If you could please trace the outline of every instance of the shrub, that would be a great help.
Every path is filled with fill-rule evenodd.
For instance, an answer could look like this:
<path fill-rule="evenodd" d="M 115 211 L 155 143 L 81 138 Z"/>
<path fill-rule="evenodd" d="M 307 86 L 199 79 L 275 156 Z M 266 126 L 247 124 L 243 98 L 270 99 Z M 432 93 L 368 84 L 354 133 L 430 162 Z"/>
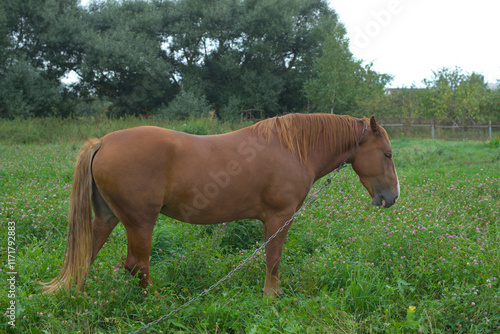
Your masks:
<path fill-rule="evenodd" d="M 179 119 L 184 120 L 190 117 L 199 117 L 207 113 L 210 109 L 210 105 L 204 96 L 199 96 L 190 91 L 182 90 L 168 105 L 167 107 L 159 110 L 156 114 L 158 118 L 163 119 Z"/>

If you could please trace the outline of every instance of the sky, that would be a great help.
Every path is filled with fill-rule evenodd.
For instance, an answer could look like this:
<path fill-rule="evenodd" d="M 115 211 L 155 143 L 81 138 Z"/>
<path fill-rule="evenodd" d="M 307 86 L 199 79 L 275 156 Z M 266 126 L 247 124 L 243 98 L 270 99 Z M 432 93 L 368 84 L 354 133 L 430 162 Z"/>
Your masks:
<path fill-rule="evenodd" d="M 477 0 L 473 1 L 453 0 L 329 0 L 331 7 L 338 13 L 340 20 L 346 27 L 351 50 L 356 58 L 372 62 L 376 71 L 393 75 L 394 79 L 388 86 L 393 87 L 409 87 L 413 84 L 419 87 L 423 86 L 422 80 L 432 78 L 433 72 L 445 67 L 451 68 L 460 67 L 467 73 L 475 72 L 484 75 L 486 82 L 495 83 L 500 79 L 500 0 Z"/>

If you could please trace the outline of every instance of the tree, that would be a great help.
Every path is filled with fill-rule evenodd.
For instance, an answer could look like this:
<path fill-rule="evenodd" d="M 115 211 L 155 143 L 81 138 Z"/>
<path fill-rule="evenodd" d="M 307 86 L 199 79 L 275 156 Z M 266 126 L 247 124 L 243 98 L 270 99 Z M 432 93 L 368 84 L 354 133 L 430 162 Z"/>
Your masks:
<path fill-rule="evenodd" d="M 351 52 L 349 51 L 348 40 L 345 36 L 346 32 L 344 27 L 339 25 L 327 38 L 323 45 L 323 55 L 317 58 L 313 70 L 315 77 L 306 83 L 305 88 L 308 97 L 318 110 L 334 113 L 341 113 L 351 108 L 354 102 L 355 95 L 356 73 L 361 64 L 355 61 Z"/>
<path fill-rule="evenodd" d="M 64 16 L 68 13 L 77 10 L 77 0 L 45 0 L 41 1 L 21 0 L 4 0 L 0 4 L 0 116 L 4 117 L 29 116 L 40 116 L 52 114 L 59 114 L 58 106 L 66 97 L 66 93 L 59 80 L 68 68 L 64 63 L 59 62 L 60 58 L 71 59 L 69 55 L 64 56 L 65 49 L 60 47 L 66 43 L 58 39 L 62 35 L 58 34 L 59 29 L 66 30 L 64 36 L 68 35 L 69 27 L 61 27 L 58 18 Z"/>
<path fill-rule="evenodd" d="M 21 58 L 4 63 L 4 69 L 0 81 L 0 112 L 2 117 L 7 118 L 41 116 L 54 115 L 58 114 L 57 106 L 62 100 L 62 86 L 55 84 L 44 76 L 43 72 L 33 67 L 29 60 Z"/>
<path fill-rule="evenodd" d="M 285 111 L 302 110 L 306 103 L 302 90 L 303 83 L 310 76 L 312 59 L 317 55 L 325 36 L 324 32 L 336 24 L 337 16 L 324 0 L 297 0 L 275 1 L 254 0 L 238 1 L 234 0 L 216 1 L 184 0 L 175 3 L 175 15 L 170 21 L 172 25 L 172 37 L 169 48 L 171 54 L 180 56 L 176 57 L 176 75 L 183 86 L 187 86 L 190 91 L 201 91 L 218 111 L 228 104 L 242 109 L 257 108 L 266 110 L 268 115 L 276 114 Z"/>
<path fill-rule="evenodd" d="M 340 23 L 327 38 L 322 48 L 322 54 L 315 61 L 313 72 L 313 76 L 305 85 L 306 94 L 313 104 L 315 109 L 320 111 L 340 114 L 343 113 L 355 113 L 358 108 L 362 110 L 367 109 L 367 102 L 382 97 L 384 93 L 383 90 L 386 84 L 391 81 L 391 76 L 384 74 L 380 74 L 372 70 L 372 64 L 363 65 L 361 61 L 355 59 L 349 48 L 349 42 L 346 36 L 345 29 Z"/>
<path fill-rule="evenodd" d="M 428 99 L 428 90 L 419 88 L 413 86 L 408 88 L 392 89 L 387 91 L 383 98 L 384 103 L 381 114 L 388 117 L 404 118 L 413 119 L 428 116 L 426 112 L 429 109 L 426 107 Z"/>
<path fill-rule="evenodd" d="M 147 114 L 173 99 L 178 90 L 174 85 L 172 77 L 173 67 L 170 60 L 162 49 L 161 40 L 159 34 L 163 18 L 154 4 L 146 1 L 137 1 L 115 2 L 109 1 L 91 4 L 82 21 L 85 25 L 80 32 L 81 48 L 83 54 L 82 61 L 73 69 L 81 79 L 74 87 L 80 94 L 87 95 L 96 94 L 113 102 L 112 109 L 118 114 Z"/>
<path fill-rule="evenodd" d="M 372 69 L 373 65 L 371 62 L 367 64 L 359 67 L 357 76 L 358 80 L 357 84 L 355 88 L 356 94 L 354 109 L 352 113 L 358 116 L 367 116 L 375 114 L 381 115 L 385 115 L 387 111 L 383 102 L 386 96 L 385 93 L 385 87 L 394 78 L 388 74 L 382 74 L 377 72 Z"/>
<path fill-rule="evenodd" d="M 498 80 L 496 84 L 488 88 L 485 93 L 485 101 L 484 110 L 483 114 L 484 118 L 492 118 L 500 120 L 500 80 Z"/>
<path fill-rule="evenodd" d="M 487 86 L 482 75 L 475 73 L 470 74 L 466 73 L 460 68 L 456 67 L 455 69 L 443 68 L 434 72 L 433 77 L 429 80 L 423 80 L 427 87 L 431 91 L 432 97 L 431 109 L 433 117 L 440 118 L 446 118 L 454 120 L 460 125 L 465 119 L 480 120 L 485 116 L 486 96 Z"/>
<path fill-rule="evenodd" d="M 308 101 L 304 93 L 305 85 L 311 78 L 318 80 L 317 87 L 322 88 L 321 80 L 336 85 L 326 93 L 329 97 L 328 110 L 334 105 L 335 111 L 345 111 L 358 103 L 357 95 L 373 96 L 385 79 L 352 58 L 336 13 L 325 0 L 107 0 L 91 2 L 87 7 L 79 7 L 79 0 L 5 0 L 1 3 L 0 22 L 0 75 L 0 84 L 0 109 L 3 115 L 15 115 L 21 101 L 32 106 L 21 105 L 25 115 L 41 116 L 51 114 L 68 115 L 74 111 L 93 108 L 75 108 L 75 104 L 86 99 L 108 105 L 117 114 L 147 115 L 167 110 L 170 103 L 187 105 L 187 100 L 204 101 L 222 115 L 236 119 L 243 109 L 264 109 L 267 116 L 288 112 L 305 110 Z M 68 87 L 61 85 L 61 79 L 69 73 L 77 74 L 79 80 Z M 335 73 L 328 69 L 328 61 L 336 60 Z M 23 76 L 28 76 L 34 80 L 22 80 Z M 315 99 L 310 88 L 310 99 Z M 333 74 L 335 81 L 328 80 Z M 43 97 L 45 102 L 35 100 Z"/>
<path fill-rule="evenodd" d="M 96 95 L 111 101 L 113 110 L 123 113 L 145 114 L 165 109 L 180 91 L 188 92 L 198 99 L 206 99 L 218 112 L 227 105 L 231 106 L 237 114 L 243 109 L 255 108 L 265 109 L 268 116 L 286 111 L 301 111 L 306 104 L 302 85 L 310 75 L 312 61 L 318 53 L 327 31 L 337 23 L 337 16 L 325 0 L 208 0 L 148 1 L 142 0 L 94 2 L 80 14 L 79 32 L 72 36 L 75 53 L 70 59 L 78 59 L 77 64 L 71 68 L 82 79 L 71 88 L 82 97 Z M 66 20 L 71 23 L 74 18 L 67 16 Z"/>

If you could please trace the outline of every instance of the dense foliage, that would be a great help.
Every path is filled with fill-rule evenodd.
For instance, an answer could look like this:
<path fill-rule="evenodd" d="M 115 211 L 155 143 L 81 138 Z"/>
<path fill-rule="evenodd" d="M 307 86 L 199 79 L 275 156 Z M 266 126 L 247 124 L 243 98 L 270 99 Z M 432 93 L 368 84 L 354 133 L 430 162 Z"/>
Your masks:
<path fill-rule="evenodd" d="M 79 0 L 2 0 L 0 4 L 0 118 L 59 116 L 64 117 L 106 113 L 117 116 L 130 115 L 156 116 L 161 119 L 184 119 L 214 110 L 219 118 L 229 120 L 267 117 L 288 112 L 331 112 L 339 114 L 403 117 L 440 117 L 456 119 L 500 118 L 499 90 L 487 89 L 482 75 L 464 73 L 459 69 L 440 69 L 426 83 L 426 89 L 404 89 L 397 94 L 386 94 L 385 88 L 392 76 L 375 72 L 372 66 L 352 55 L 344 26 L 326 0 L 96 0 L 82 7 Z"/>
<path fill-rule="evenodd" d="M 57 115 L 89 111 L 88 101 L 98 109 L 110 109 L 119 114 L 149 115 L 154 112 L 168 117 L 185 117 L 200 112 L 188 110 L 193 103 L 206 100 L 201 109 L 215 109 L 225 118 L 237 117 L 242 109 L 262 109 L 268 115 L 305 109 L 307 102 L 303 89 L 304 83 L 311 77 L 314 60 L 323 53 L 322 44 L 333 31 L 343 31 L 334 10 L 330 8 L 325 0 L 287 0 L 283 1 L 239 0 L 208 1 L 202 0 L 170 1 L 166 0 L 94 1 L 87 7 L 81 7 L 76 0 L 8 0 L 2 3 L 1 39 L 2 49 L 0 70 L 2 86 L 0 93 L 1 113 L 3 117 Z M 79 79 L 69 87 L 61 84 L 61 78 L 70 73 Z M 174 108 L 169 105 L 174 101 L 178 104 Z M 179 106 L 187 110 L 178 113 Z M 346 62 L 355 62 L 349 58 Z"/>
<path fill-rule="evenodd" d="M 388 91 L 389 94 L 378 100 L 365 101 L 367 107 L 378 110 L 380 115 L 386 115 L 392 117 L 419 118 L 442 118 L 452 120 L 455 124 L 460 125 L 466 120 L 478 121 L 488 119 L 500 119 L 500 85 L 495 89 L 488 86 L 482 75 L 475 73 L 467 73 L 458 67 L 453 69 L 443 68 L 434 72 L 432 78 L 424 80 L 425 88 L 418 88 L 414 87 Z"/>

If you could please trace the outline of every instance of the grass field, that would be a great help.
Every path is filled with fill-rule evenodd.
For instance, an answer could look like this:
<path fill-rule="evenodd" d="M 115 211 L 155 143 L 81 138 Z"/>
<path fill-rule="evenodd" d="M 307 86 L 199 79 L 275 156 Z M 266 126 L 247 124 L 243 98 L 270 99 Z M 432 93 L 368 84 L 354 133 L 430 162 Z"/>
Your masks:
<path fill-rule="evenodd" d="M 284 294 L 275 301 L 262 297 L 265 270 L 265 254 L 260 254 L 233 276 L 206 296 L 145 331 L 152 333 L 494 333 L 500 331 L 500 149 L 480 142 L 452 142 L 411 139 L 393 140 L 394 157 L 401 185 L 401 199 L 390 209 L 372 207 L 367 193 L 350 167 L 343 171 L 313 206 L 307 208 L 293 224 L 286 241 L 280 279 Z M 160 217 L 154 233 L 151 272 L 155 285 L 144 292 L 122 267 L 126 254 L 126 234 L 121 224 L 116 228 L 91 268 L 84 292 L 67 291 L 53 295 L 42 295 L 38 281 L 48 281 L 59 274 L 65 251 L 66 221 L 74 162 L 81 140 L 75 129 L 67 134 L 41 140 L 34 135 L 32 140 L 0 140 L 0 273 L 2 285 L 0 289 L 0 332 L 39 333 L 127 333 L 159 318 L 207 289 L 247 257 L 263 240 L 260 222 L 250 220 L 213 226 L 195 226 Z M 211 132 L 209 123 L 177 124 L 181 130 L 204 133 Z M 15 302 L 15 328 L 10 325 L 7 310 Z"/>

